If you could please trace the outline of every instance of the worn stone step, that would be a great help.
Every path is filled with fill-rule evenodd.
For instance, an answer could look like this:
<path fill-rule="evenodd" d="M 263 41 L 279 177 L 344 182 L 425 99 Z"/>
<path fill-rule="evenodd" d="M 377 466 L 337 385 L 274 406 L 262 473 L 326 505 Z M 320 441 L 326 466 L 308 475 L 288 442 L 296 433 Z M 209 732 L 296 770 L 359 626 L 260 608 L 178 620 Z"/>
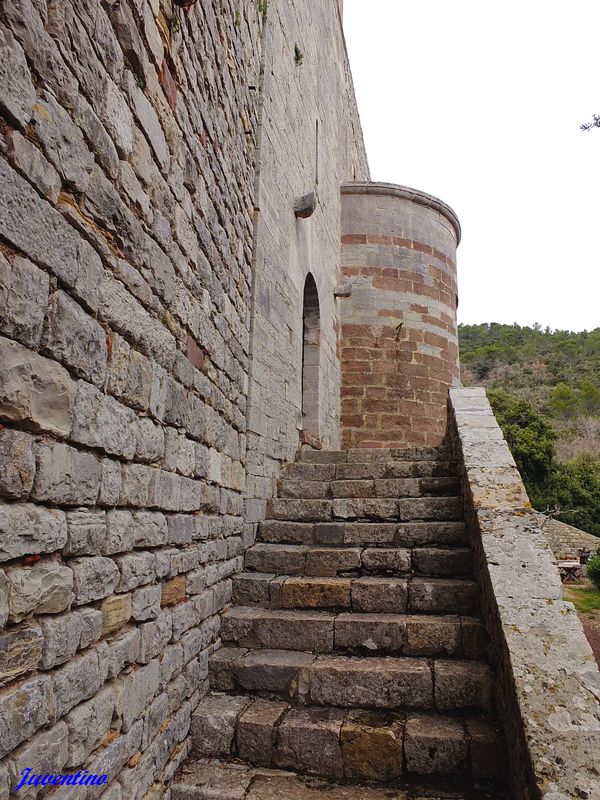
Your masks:
<path fill-rule="evenodd" d="M 304 499 L 382 498 L 396 498 L 457 495 L 459 487 L 458 477 L 426 477 L 424 478 L 392 478 L 352 480 L 309 480 L 287 479 L 280 482 L 279 498 Z"/>
<path fill-rule="evenodd" d="M 254 766 L 275 767 L 322 776 L 388 783 L 394 783 L 409 775 L 467 775 L 476 779 L 502 780 L 504 761 L 500 736 L 492 725 L 484 721 L 409 713 L 403 714 L 316 707 L 294 707 L 285 702 L 217 693 L 212 693 L 201 700 L 192 714 L 190 731 L 193 756 L 200 758 L 218 758 L 237 757 Z M 483 751 L 483 744 L 495 754 L 490 760 Z"/>
<path fill-rule="evenodd" d="M 303 449 L 300 454 L 300 462 L 318 464 L 361 463 L 369 463 L 393 460 L 416 461 L 436 461 L 449 459 L 449 450 L 444 447 L 411 447 L 409 448 L 367 448 L 351 449 L 344 451 L 332 451 Z"/>
<path fill-rule="evenodd" d="M 370 576 L 354 578 L 291 576 L 268 573 L 244 572 L 233 577 L 233 602 L 237 605 L 257 606 L 274 609 L 344 609 L 358 612 L 403 614 L 407 611 L 426 614 L 452 613 L 457 614 L 471 614 L 479 612 L 479 591 L 476 582 L 468 579 L 420 578 L 415 577 L 401 578 Z"/>
<path fill-rule="evenodd" d="M 394 522 L 305 522 L 282 520 L 264 520 L 259 525 L 258 540 L 263 543 L 302 545 L 385 547 L 422 547 L 434 545 L 462 545 L 468 542 L 466 527 L 463 521 L 436 521 L 400 523 Z"/>
<path fill-rule="evenodd" d="M 449 460 L 429 461 L 417 461 L 387 460 L 381 461 L 321 464 L 314 464 L 302 462 L 297 462 L 284 465 L 281 472 L 282 478 L 296 480 L 319 481 L 369 479 L 445 477 L 456 477 L 456 466 Z"/>
<path fill-rule="evenodd" d="M 303 651 L 317 653 L 345 652 L 384 653 L 424 656 L 451 656 L 463 658 L 482 658 L 485 650 L 485 634 L 482 622 L 478 618 L 449 615 L 438 616 L 358 613 L 339 613 L 305 610 L 273 610 L 252 606 L 233 606 L 222 617 L 221 638 L 226 644 L 240 647 Z"/>
<path fill-rule="evenodd" d="M 454 496 L 399 498 L 397 497 L 313 499 L 275 498 L 269 502 L 267 510 L 268 519 L 279 520 L 317 522 L 323 522 L 331 520 L 389 520 L 408 521 L 415 520 L 460 521 L 463 516 L 462 498 Z"/>
<path fill-rule="evenodd" d="M 472 570 L 472 555 L 469 548 L 459 547 L 392 548 L 328 547 L 263 543 L 259 542 L 248 549 L 245 555 L 245 569 L 252 572 L 315 576 L 328 576 L 369 574 L 382 575 L 409 575 L 413 570 L 416 574 L 430 576 L 468 576 Z"/>
<path fill-rule="evenodd" d="M 300 705 L 338 706 L 345 708 L 373 708 L 395 710 L 414 710 L 443 713 L 456 713 L 467 710 L 476 714 L 492 712 L 492 675 L 487 664 L 478 660 L 430 659 L 415 657 L 369 657 L 334 655 L 319 655 L 298 651 L 223 647 L 212 655 L 209 661 L 210 681 L 213 691 L 246 692 L 272 696 Z"/>
<path fill-rule="evenodd" d="M 395 786 L 376 786 L 357 783 L 354 779 L 346 785 L 341 781 L 329 780 L 309 775 L 301 775 L 286 770 L 252 766 L 245 763 L 223 760 L 203 759 L 193 755 L 178 773 L 171 785 L 171 800 L 324 800 L 422 800 L 509 800 L 501 788 L 475 789 L 453 789 L 448 786 L 452 776 L 446 776 L 443 789 L 436 780 L 436 786 L 415 784 L 407 773 L 410 783 L 398 780 Z M 501 752 L 492 728 L 492 734 L 486 736 L 481 745 L 493 756 L 495 768 L 499 769 L 500 759 L 495 755 Z M 480 745 L 472 738 L 470 744 L 471 756 L 474 766 L 482 762 L 492 766 L 491 760 L 479 756 Z M 365 765 L 369 768 L 380 761 L 377 752 L 373 755 L 364 754 Z M 260 736 L 263 726 L 259 723 L 256 727 Z M 428 776 L 424 776 L 423 780 L 429 783 Z M 385 745 L 390 734 L 386 733 Z M 360 737 L 356 745 L 360 748 Z"/>

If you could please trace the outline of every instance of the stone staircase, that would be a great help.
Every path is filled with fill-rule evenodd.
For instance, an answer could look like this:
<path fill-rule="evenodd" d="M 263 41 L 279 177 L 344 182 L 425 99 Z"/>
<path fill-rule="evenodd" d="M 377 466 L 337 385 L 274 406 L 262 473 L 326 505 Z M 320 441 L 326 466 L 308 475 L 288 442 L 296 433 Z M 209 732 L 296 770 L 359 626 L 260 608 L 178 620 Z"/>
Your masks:
<path fill-rule="evenodd" d="M 456 474 L 445 449 L 417 448 L 404 450 L 302 451 L 301 462 L 286 466 L 278 496 L 271 504 L 269 518 L 260 525 L 258 540 L 245 554 L 245 572 L 234 577 L 233 604 L 222 617 L 222 646 L 210 660 L 211 692 L 200 702 L 192 716 L 193 755 L 172 787 L 173 800 L 233 799 L 304 800 L 325 794 L 331 800 L 382 800 L 386 798 L 506 798 L 504 747 L 494 714 L 493 675 L 486 659 L 486 634 L 479 615 L 479 588 L 473 577 Z"/>

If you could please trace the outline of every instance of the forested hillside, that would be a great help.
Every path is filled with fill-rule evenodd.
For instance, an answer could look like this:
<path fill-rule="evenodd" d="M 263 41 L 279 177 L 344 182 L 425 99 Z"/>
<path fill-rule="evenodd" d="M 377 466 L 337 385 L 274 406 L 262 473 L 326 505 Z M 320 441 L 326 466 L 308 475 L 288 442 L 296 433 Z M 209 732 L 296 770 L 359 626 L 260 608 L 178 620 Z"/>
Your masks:
<path fill-rule="evenodd" d="M 533 505 L 539 510 L 553 512 L 557 518 L 600 536 L 600 328 L 587 332 L 575 333 L 532 327 L 492 324 L 459 325 L 462 380 L 464 384 L 486 386 L 492 405 L 523 476 Z"/>

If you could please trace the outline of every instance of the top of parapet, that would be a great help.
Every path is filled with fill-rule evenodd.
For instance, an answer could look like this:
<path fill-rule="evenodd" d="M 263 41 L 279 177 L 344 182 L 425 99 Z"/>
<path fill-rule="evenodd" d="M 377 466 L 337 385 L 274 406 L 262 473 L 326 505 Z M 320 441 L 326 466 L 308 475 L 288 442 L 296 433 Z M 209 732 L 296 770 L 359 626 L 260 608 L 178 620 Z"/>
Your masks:
<path fill-rule="evenodd" d="M 343 184 L 341 190 L 342 194 L 370 194 L 394 196 L 409 200 L 415 203 L 434 210 L 440 213 L 453 225 L 456 235 L 458 244 L 461 239 L 461 226 L 457 215 L 451 207 L 439 199 L 422 191 L 399 185 L 383 182 L 352 182 Z"/>

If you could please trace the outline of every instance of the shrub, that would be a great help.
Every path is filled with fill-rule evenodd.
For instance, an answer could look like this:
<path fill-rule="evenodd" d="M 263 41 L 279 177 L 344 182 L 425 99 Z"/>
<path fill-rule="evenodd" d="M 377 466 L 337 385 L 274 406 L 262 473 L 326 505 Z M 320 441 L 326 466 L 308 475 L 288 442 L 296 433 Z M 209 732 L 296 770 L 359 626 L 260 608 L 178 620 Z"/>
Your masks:
<path fill-rule="evenodd" d="M 600 548 L 599 550 L 599 554 L 590 559 L 587 564 L 587 572 L 590 579 L 598 591 L 600 591 Z"/>

